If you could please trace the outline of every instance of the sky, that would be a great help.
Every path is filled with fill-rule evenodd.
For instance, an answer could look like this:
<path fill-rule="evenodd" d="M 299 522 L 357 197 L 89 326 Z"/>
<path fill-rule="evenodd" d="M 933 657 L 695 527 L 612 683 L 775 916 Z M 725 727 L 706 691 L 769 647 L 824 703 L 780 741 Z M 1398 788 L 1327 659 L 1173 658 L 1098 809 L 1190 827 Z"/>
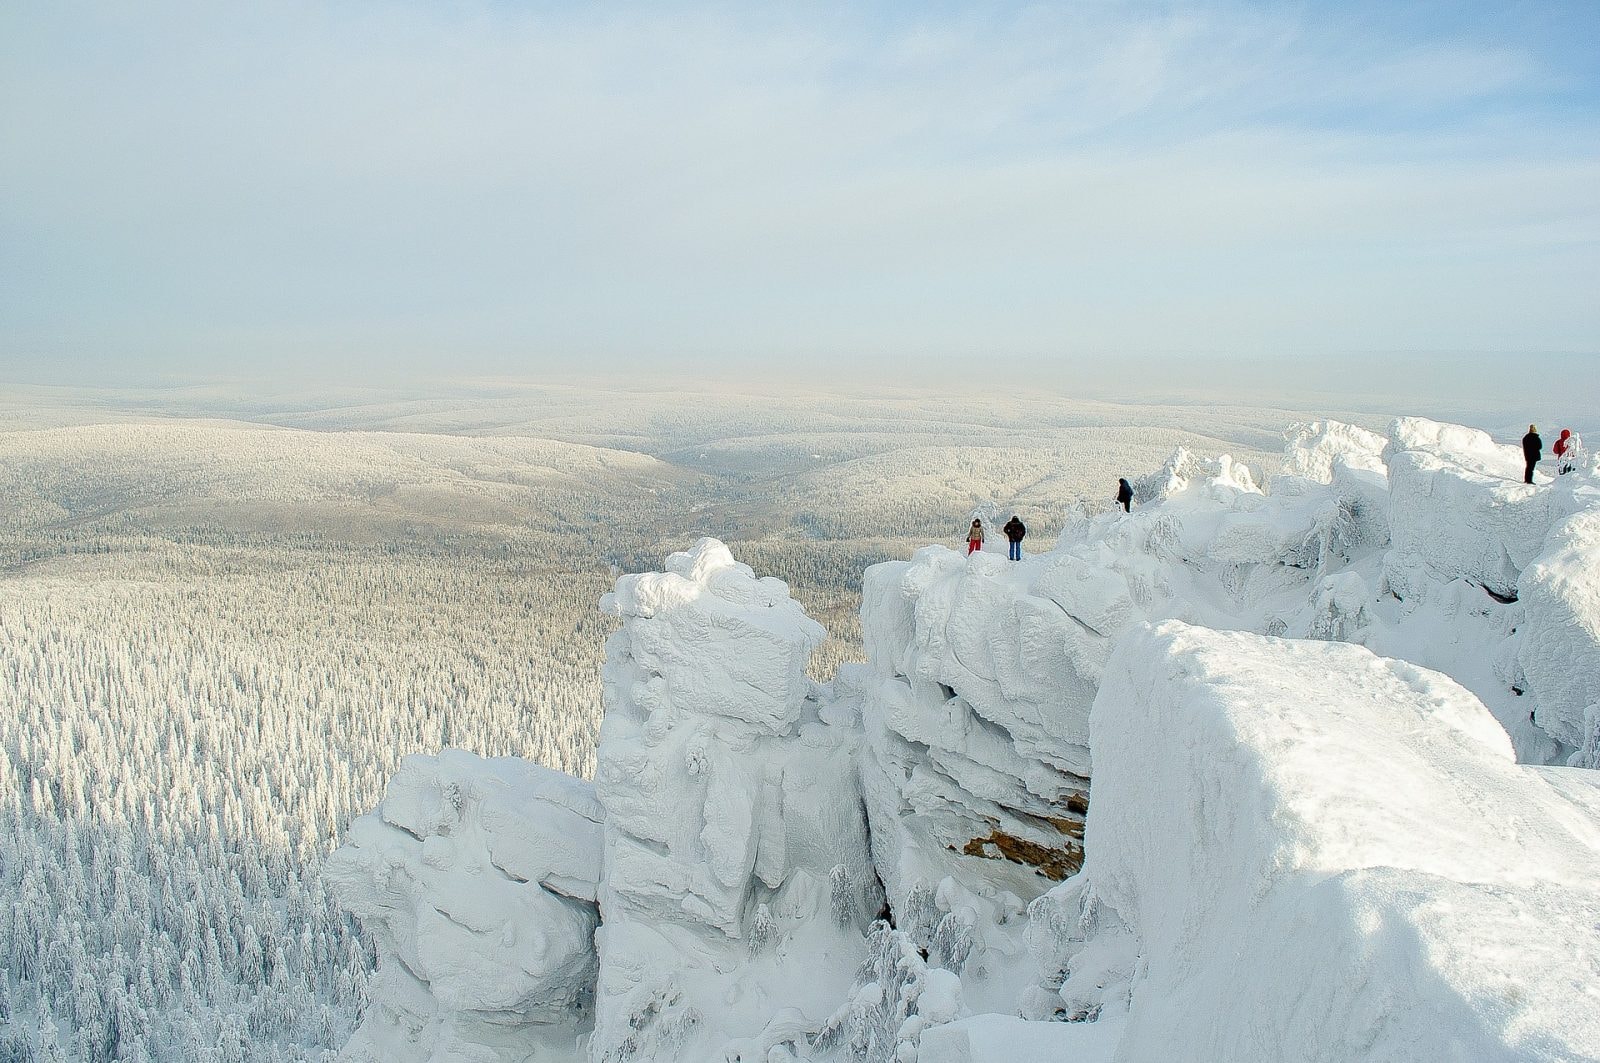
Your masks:
<path fill-rule="evenodd" d="M 1287 377 L 1408 358 L 1427 373 L 1462 365 L 1546 367 L 1600 353 L 1600 2 L 1216 3 L 563 4 L 488 2 L 71 3 L 13 0 L 0 6 L 0 378 L 118 382 L 233 378 L 601 377 L 624 382 L 682 375 L 763 380 L 1118 379 L 1217 363 Z"/>

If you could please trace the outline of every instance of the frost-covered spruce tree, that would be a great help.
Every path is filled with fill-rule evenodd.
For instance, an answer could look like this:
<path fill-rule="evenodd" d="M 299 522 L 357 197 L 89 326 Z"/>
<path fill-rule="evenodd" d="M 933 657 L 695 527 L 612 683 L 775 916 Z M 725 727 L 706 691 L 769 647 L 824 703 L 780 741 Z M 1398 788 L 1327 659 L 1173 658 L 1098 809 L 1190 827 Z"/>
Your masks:
<path fill-rule="evenodd" d="M 809 1045 L 817 1057 L 863 1063 L 895 1063 L 914 1058 L 922 1033 L 931 1026 L 942 1025 L 959 1016 L 963 1009 L 960 980 L 955 972 L 929 965 L 923 950 L 908 933 L 880 920 L 871 927 L 867 957 L 859 970 L 848 1001 L 830 1017 Z"/>

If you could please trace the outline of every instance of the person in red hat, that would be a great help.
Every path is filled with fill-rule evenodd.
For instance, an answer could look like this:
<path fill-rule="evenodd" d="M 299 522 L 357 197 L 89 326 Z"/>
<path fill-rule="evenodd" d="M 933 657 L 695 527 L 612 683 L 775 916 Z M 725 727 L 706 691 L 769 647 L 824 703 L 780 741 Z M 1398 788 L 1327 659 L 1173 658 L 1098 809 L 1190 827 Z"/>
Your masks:
<path fill-rule="evenodd" d="M 1563 474 L 1574 471 L 1577 466 L 1578 457 L 1581 449 L 1581 443 L 1577 434 L 1568 429 L 1563 429 L 1558 439 L 1552 446 L 1552 451 L 1559 461 L 1558 474 Z"/>

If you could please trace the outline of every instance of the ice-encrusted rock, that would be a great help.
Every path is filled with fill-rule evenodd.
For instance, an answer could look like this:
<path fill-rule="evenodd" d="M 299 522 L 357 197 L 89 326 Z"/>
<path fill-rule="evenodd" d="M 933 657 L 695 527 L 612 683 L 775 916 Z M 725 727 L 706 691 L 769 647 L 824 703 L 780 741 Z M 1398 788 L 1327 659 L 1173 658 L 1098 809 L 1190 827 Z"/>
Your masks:
<path fill-rule="evenodd" d="M 1231 490 L 1260 493 L 1249 467 L 1225 454 L 1213 460 L 1196 455 L 1186 447 L 1179 446 L 1159 470 L 1149 475 L 1131 481 L 1135 502 L 1142 505 L 1165 499 L 1188 490 L 1196 484 L 1207 484 L 1225 491 Z"/>
<path fill-rule="evenodd" d="M 1386 547 L 1390 542 L 1388 469 L 1383 457 L 1389 440 L 1375 433 L 1333 420 L 1298 424 L 1287 432 L 1282 476 L 1272 484 L 1275 497 L 1332 497 L 1315 518 L 1316 562 L 1321 567 L 1334 557 L 1347 561 L 1363 552 Z"/>
<path fill-rule="evenodd" d="M 1523 482 L 1523 459 L 1519 447 L 1496 444 L 1486 432 L 1415 418 L 1399 418 L 1394 425 L 1386 457 L 1389 470 L 1391 550 L 1385 562 L 1385 578 L 1390 590 L 1403 599 L 1422 592 L 1428 582 L 1466 579 L 1507 601 L 1516 596 L 1519 573 L 1541 552 L 1545 538 L 1555 519 L 1564 513 L 1561 493 Z"/>
<path fill-rule="evenodd" d="M 1327 641 L 1358 642 L 1363 630 L 1372 623 L 1373 618 L 1367 607 L 1373 596 L 1366 583 L 1359 574 L 1352 572 L 1341 572 L 1324 577 L 1317 587 L 1312 599 L 1312 612 L 1306 626 L 1305 637 Z"/>
<path fill-rule="evenodd" d="M 1386 543 L 1385 488 L 1381 474 L 1329 458 L 1326 484 L 1286 476 L 1282 495 L 1263 495 L 1242 465 L 1179 452 L 1154 479 L 1160 502 L 1083 521 L 1064 532 L 1053 552 L 1012 563 L 984 553 L 965 556 L 938 546 L 918 551 L 910 562 L 891 562 L 869 568 L 863 584 L 863 631 L 872 674 L 856 681 L 868 751 L 861 765 L 878 871 L 897 910 L 913 888 L 953 876 L 971 890 L 996 885 L 1024 901 L 1076 869 L 1082 857 L 1082 822 L 1091 770 L 1086 725 L 1112 639 L 1136 620 L 1174 616 L 1218 626 L 1260 629 L 1286 614 L 1303 633 L 1323 638 L 1352 638 L 1373 619 L 1364 607 L 1370 594 L 1361 576 L 1331 570 Z M 1376 444 L 1352 434 L 1370 456 Z"/>
<path fill-rule="evenodd" d="M 1282 474 L 1263 492 L 1241 465 L 1180 453 L 1147 483 L 1132 513 L 1085 514 L 1062 532 L 1055 550 L 1014 563 L 937 548 L 868 570 L 862 596 L 868 665 L 845 667 L 827 688 L 805 679 L 806 660 L 822 635 L 777 580 L 760 580 L 712 539 L 668 559 L 664 572 L 624 577 L 604 604 L 624 622 L 610 646 L 594 820 L 605 816 L 603 871 L 523 873 L 564 908 L 600 898 L 599 962 L 566 939 L 520 975 L 493 946 L 473 956 L 438 913 L 463 908 L 473 866 L 499 891 L 516 837 L 536 856 L 569 836 L 537 796 L 471 797 L 408 766 L 385 802 L 385 829 L 338 857 L 386 957 L 350 1059 L 572 1060 L 584 1005 L 563 1012 L 561 985 L 594 983 L 592 1060 L 983 1060 L 1153 1058 L 1201 1058 L 1295 1058 L 1326 1042 L 1325 1058 L 1364 1058 L 1341 1029 L 1503 1059 L 1484 1023 L 1514 908 L 1529 912 L 1532 946 L 1505 966 L 1541 994 L 1549 926 L 1593 901 L 1568 889 L 1548 824 L 1559 821 L 1581 842 L 1600 816 L 1592 772 L 1512 769 L 1480 706 L 1435 675 L 1350 650 L 1140 627 L 1169 617 L 1208 627 L 1352 642 L 1450 671 L 1490 705 L 1528 760 L 1600 765 L 1600 594 L 1592 576 L 1600 549 L 1600 492 L 1586 471 L 1523 488 L 1519 455 L 1468 429 L 1403 419 L 1377 461 L 1378 436 L 1327 421 L 1291 432 Z M 1483 820 L 1484 872 L 1464 873 L 1457 851 L 1472 824 L 1443 812 L 1446 791 Z M 1505 1039 L 1550 1025 L 1554 1012 L 1512 994 Z M 544 932 L 544 908 L 505 909 L 508 940 Z M 1206 1018 L 1225 1015 L 1269 1034 L 1258 1053 Z M 466 991 L 479 980 L 536 987 L 515 1009 L 500 1010 L 506 991 Z M 1330 1024 L 1307 1027 L 1289 984 L 1305 985 Z M 1089 871 L 1050 888 L 1082 860 L 1089 770 L 1097 803 L 1088 813 Z M 1033 988 L 1020 927 L 1028 926 L 1048 978 Z M 861 936 L 885 898 L 892 900 L 893 931 Z M 1460 1012 L 1460 1031 L 1439 1034 L 1417 1015 Z M 501 829 L 486 825 L 521 803 L 535 823 Z M 1520 845 L 1531 867 L 1523 880 L 1506 871 Z M 1453 942 L 1471 942 L 1486 966 L 1451 952 Z M 1555 979 L 1578 976 L 1565 955 L 1548 967 Z M 1520 601 L 1489 580 L 1496 560 Z M 1574 923 L 1575 956 L 1592 946 Z"/>
<path fill-rule="evenodd" d="M 1078 867 L 1089 764 L 1087 714 L 1107 651 L 1108 637 L 1066 611 L 1056 598 L 1070 602 L 1103 628 L 1120 627 L 1132 613 L 1126 583 L 1116 572 L 1073 559 L 1032 558 L 1020 566 L 981 552 L 966 558 L 940 546 L 920 550 L 911 562 L 887 562 L 868 569 L 863 586 L 863 627 L 872 669 L 858 678 L 867 748 L 861 767 L 877 868 L 893 903 L 902 906 L 912 889 L 954 875 L 968 885 L 993 882 L 1027 899 Z"/>
<path fill-rule="evenodd" d="M 827 635 L 789 595 L 787 585 L 771 577 L 757 579 L 749 567 L 734 561 L 726 546 L 708 538 L 689 551 L 675 553 L 666 560 L 666 571 L 622 576 L 601 608 L 628 619 L 628 651 L 639 667 L 649 673 L 654 686 L 640 695 L 643 706 L 662 695 L 701 714 L 744 721 L 780 733 L 798 721 L 810 690 L 804 669 L 813 651 Z"/>
<path fill-rule="evenodd" d="M 589 1051 L 596 1063 L 665 1059 L 762 1059 L 781 1042 L 816 1030 L 841 998 L 865 949 L 860 931 L 879 906 L 867 848 L 865 819 L 852 759 L 860 734 L 849 721 L 826 723 L 805 667 L 824 634 L 777 579 L 759 579 L 715 539 L 703 539 L 691 550 L 670 556 L 664 572 L 623 576 L 601 605 L 624 622 L 608 644 L 596 790 L 606 812 L 595 1032 Z M 791 1009 L 777 1032 L 768 1028 L 783 1008 Z"/>
<path fill-rule="evenodd" d="M 1527 698 L 1517 711 L 1584 765 L 1594 761 L 1584 748 L 1592 745 L 1600 693 L 1600 593 L 1593 575 L 1600 538 L 1600 491 L 1586 470 L 1549 478 L 1540 473 L 1534 486 L 1522 483 L 1523 459 L 1519 448 L 1496 444 L 1485 432 L 1414 418 L 1396 420 L 1389 449 L 1391 547 L 1383 561 L 1383 586 L 1411 605 L 1456 579 L 1475 584 L 1501 602 L 1518 602 L 1516 641 L 1482 648 L 1482 655 L 1499 661 L 1496 670 L 1508 687 Z M 1513 733 L 1526 724 L 1501 717 Z"/>
<path fill-rule="evenodd" d="M 1386 477 L 1388 472 L 1383 456 L 1390 440 L 1380 434 L 1338 421 L 1327 420 L 1294 424 L 1285 434 L 1286 442 L 1282 473 L 1322 484 L 1333 484 L 1337 466 Z"/>
<path fill-rule="evenodd" d="M 600 867 L 600 808 L 588 783 L 516 758 L 485 759 L 464 751 L 446 750 L 438 756 L 406 756 L 376 811 L 353 822 L 344 846 L 331 856 L 324 870 L 341 902 L 374 935 L 380 959 L 363 1024 L 340 1058 L 361 1063 L 518 1063 L 526 1059 L 573 1058 L 572 1047 L 589 1023 L 596 969 L 592 938 L 598 919 L 595 900 Z"/>
<path fill-rule="evenodd" d="M 1083 874 L 1035 903 L 1032 912 L 1046 968 L 1060 982 L 1059 1008 L 1090 1019 L 1102 1011 L 1124 1024 L 1115 1060 L 1169 1059 L 1177 1044 L 1191 1060 L 1594 1060 L 1600 1041 L 1594 986 L 1600 985 L 1600 792 L 1593 774 L 1516 765 L 1506 735 L 1474 697 L 1446 677 L 1348 645 L 1274 640 L 1169 623 L 1124 635 L 1110 661 L 1094 708 L 1095 790 L 1087 831 L 1089 855 Z"/>

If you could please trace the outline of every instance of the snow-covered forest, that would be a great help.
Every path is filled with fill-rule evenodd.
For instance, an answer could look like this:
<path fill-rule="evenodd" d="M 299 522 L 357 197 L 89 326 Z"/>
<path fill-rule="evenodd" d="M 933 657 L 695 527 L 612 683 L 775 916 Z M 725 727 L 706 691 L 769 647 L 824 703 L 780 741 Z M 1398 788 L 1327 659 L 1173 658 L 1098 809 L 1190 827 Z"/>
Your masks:
<path fill-rule="evenodd" d="M 373 958 L 357 931 L 330 902 L 320 877 L 321 860 L 408 753 L 452 747 L 523 756 L 573 772 L 591 772 L 599 690 L 593 657 L 606 623 L 592 608 L 604 580 L 574 572 L 559 578 L 527 561 L 359 549 L 244 549 L 126 543 L 116 551 L 34 565 L 27 576 L 0 581 L 0 798 L 7 835 L 0 862 L 0 889 L 13 904 L 0 905 L 0 1000 L 11 1017 L 54 1015 L 57 1028 L 35 1035 L 19 1020 L 9 1030 L 11 1058 L 30 1058 L 15 1045 L 33 1037 L 47 1060 L 52 1042 L 74 1059 L 310 1059 L 347 1038 Z"/>
<path fill-rule="evenodd" d="M 858 603 L 864 568 L 963 528 L 971 511 L 1023 507 L 1043 547 L 1065 511 L 1101 494 L 1110 468 L 1149 471 L 1176 438 L 1216 451 L 1225 435 L 1237 452 L 1267 434 L 1230 411 L 1183 434 L 1178 411 L 1147 410 L 1151 428 L 1126 427 L 1093 447 L 1083 439 L 1105 412 L 1061 406 L 1057 432 L 1032 448 L 1016 411 L 973 409 L 991 425 L 946 424 L 883 404 L 833 413 L 817 405 L 755 417 L 731 404 L 688 417 L 630 400 L 575 414 L 553 406 L 409 411 L 407 425 L 388 423 L 394 411 L 276 412 L 276 422 L 311 421 L 316 429 L 152 417 L 145 411 L 9 405 L 0 449 L 0 1060 L 318 1060 L 345 1042 L 360 1016 L 374 958 L 370 941 L 330 900 L 320 866 L 355 817 L 373 807 L 403 755 L 456 747 L 487 755 L 514 755 L 587 777 L 593 769 L 604 639 L 616 624 L 595 608 L 617 573 L 656 566 L 664 547 L 703 531 L 723 533 L 760 572 L 782 577 L 830 636 L 811 662 L 819 678 L 861 655 Z"/>

